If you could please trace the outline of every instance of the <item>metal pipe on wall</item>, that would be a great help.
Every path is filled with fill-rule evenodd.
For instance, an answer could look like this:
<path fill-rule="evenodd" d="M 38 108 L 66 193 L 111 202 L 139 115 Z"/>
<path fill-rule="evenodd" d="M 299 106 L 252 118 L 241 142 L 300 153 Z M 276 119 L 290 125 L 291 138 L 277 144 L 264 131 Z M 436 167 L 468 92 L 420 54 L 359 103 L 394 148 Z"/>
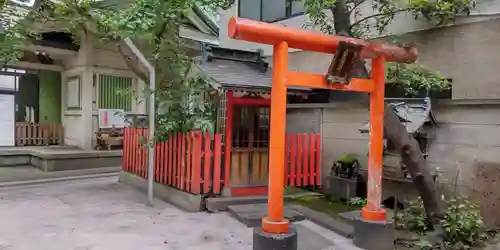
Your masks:
<path fill-rule="evenodd" d="M 155 69 L 135 45 L 130 38 L 125 38 L 124 41 L 127 45 L 138 58 L 148 71 L 150 75 L 150 82 L 149 86 L 150 90 L 149 101 L 149 112 L 148 116 L 149 120 L 148 133 L 149 131 L 148 140 L 148 205 L 153 206 L 153 193 L 154 171 L 154 145 L 155 123 L 155 98 L 156 80 Z"/>

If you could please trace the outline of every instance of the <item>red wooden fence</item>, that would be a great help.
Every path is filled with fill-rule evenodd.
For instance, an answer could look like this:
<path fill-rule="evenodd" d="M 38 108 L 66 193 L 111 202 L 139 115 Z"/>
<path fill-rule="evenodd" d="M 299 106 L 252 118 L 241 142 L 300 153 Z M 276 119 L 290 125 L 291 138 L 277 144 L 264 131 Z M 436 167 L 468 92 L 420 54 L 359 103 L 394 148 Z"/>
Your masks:
<path fill-rule="evenodd" d="M 221 147 L 221 135 L 197 132 L 178 133 L 170 137 L 168 141 L 155 144 L 155 159 L 154 164 L 155 182 L 171 186 L 184 191 L 195 194 L 204 194 L 208 193 L 221 194 L 223 173 L 221 161 L 223 152 Z M 287 134 L 285 155 L 288 163 L 285 174 L 285 186 L 321 186 L 321 143 L 319 134 Z M 133 128 L 125 128 L 123 155 L 123 170 L 147 179 L 147 146 L 143 146 L 147 137 L 147 129 Z"/>
<path fill-rule="evenodd" d="M 211 134 L 198 132 L 191 132 L 187 133 L 178 133 L 170 137 L 167 142 L 159 143 L 155 144 L 154 178 L 155 182 L 171 186 L 190 193 L 197 194 L 209 193 L 211 191 L 216 194 L 221 193 L 221 136 L 218 134 L 212 136 Z M 147 135 L 147 129 L 126 128 L 125 133 L 123 155 L 123 170 L 132 173 L 147 179 L 147 146 L 142 146 Z"/>
<path fill-rule="evenodd" d="M 285 146 L 285 157 L 290 167 L 285 168 L 285 186 L 321 186 L 321 142 L 319 134 L 307 133 L 303 134 L 287 134 Z"/>

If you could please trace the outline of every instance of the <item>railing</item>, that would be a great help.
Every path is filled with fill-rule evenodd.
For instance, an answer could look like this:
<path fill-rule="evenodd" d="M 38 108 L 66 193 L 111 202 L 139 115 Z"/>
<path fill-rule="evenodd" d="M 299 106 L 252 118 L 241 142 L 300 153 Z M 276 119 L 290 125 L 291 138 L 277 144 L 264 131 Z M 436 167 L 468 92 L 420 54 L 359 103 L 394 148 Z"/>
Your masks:
<path fill-rule="evenodd" d="M 184 191 L 195 194 L 203 194 L 210 193 L 219 194 L 221 191 L 221 158 L 222 154 L 221 145 L 221 138 L 220 134 L 212 135 L 208 133 L 194 132 L 187 133 L 178 133 L 170 137 L 168 141 L 155 144 L 155 159 L 154 164 L 155 182 L 171 186 Z M 147 138 L 147 129 L 125 128 L 125 135 L 123 161 L 123 167 L 124 171 L 132 173 L 147 179 L 147 146 L 142 146 L 145 138 Z"/>
<path fill-rule="evenodd" d="M 64 127 L 60 124 L 42 124 L 21 122 L 17 122 L 15 126 L 16 126 L 15 134 L 16 138 L 16 146 L 31 146 L 54 145 L 63 145 L 64 135 Z"/>
<path fill-rule="evenodd" d="M 285 186 L 321 186 L 321 140 L 319 134 L 309 133 L 305 133 L 303 134 L 287 134 L 286 140 L 285 157 L 288 161 L 289 167 L 285 169 Z"/>
<path fill-rule="evenodd" d="M 170 137 L 168 141 L 155 144 L 154 148 L 155 156 L 154 166 L 155 182 L 170 186 L 194 194 L 220 194 L 222 190 L 223 178 L 223 166 L 221 162 L 223 155 L 221 140 L 221 135 L 197 132 L 178 133 Z M 319 134 L 287 134 L 286 157 L 289 166 L 285 175 L 285 186 L 321 186 L 321 143 Z M 122 170 L 147 179 L 147 169 L 148 149 L 145 144 L 147 136 L 147 129 L 137 128 L 125 128 Z"/>

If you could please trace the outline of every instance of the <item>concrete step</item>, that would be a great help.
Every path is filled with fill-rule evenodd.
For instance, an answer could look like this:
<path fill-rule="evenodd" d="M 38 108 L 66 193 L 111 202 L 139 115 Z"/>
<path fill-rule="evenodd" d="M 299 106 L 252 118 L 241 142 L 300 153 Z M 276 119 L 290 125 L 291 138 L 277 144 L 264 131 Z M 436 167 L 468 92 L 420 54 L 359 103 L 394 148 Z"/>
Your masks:
<path fill-rule="evenodd" d="M 0 167 L 0 185 L 6 185 L 9 183 L 22 182 L 38 180 L 43 180 L 52 179 L 73 177 L 84 176 L 89 176 L 101 174 L 113 174 L 117 175 L 121 169 L 121 166 L 112 167 L 94 168 L 75 170 L 70 170 L 50 172 L 45 172 L 39 169 L 29 165 L 21 165 L 23 166 L 5 167 Z"/>
<path fill-rule="evenodd" d="M 243 205 L 254 204 L 258 204 L 267 203 L 268 199 L 268 196 L 246 196 L 242 197 L 212 197 L 206 198 L 205 203 L 206 209 L 211 212 L 227 211 L 229 206 Z M 304 196 L 322 196 L 318 193 L 308 192 L 304 192 L 302 193 L 292 194 L 288 194 L 284 196 L 285 200 L 294 199 Z"/>

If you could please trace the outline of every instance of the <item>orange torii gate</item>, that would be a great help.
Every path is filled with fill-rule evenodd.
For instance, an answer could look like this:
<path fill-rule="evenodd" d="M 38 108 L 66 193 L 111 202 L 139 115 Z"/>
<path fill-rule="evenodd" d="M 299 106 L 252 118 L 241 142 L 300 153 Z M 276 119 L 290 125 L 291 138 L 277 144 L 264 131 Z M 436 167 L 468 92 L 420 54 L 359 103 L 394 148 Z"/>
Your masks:
<path fill-rule="evenodd" d="M 268 216 L 262 219 L 262 228 L 254 230 L 254 249 L 296 249 L 296 234 L 290 230 L 288 221 L 283 216 L 284 175 L 286 111 L 287 86 L 292 86 L 350 91 L 366 92 L 370 94 L 370 127 L 368 173 L 368 203 L 362 210 L 362 220 L 369 222 L 386 222 L 386 211 L 381 207 L 383 140 L 384 96 L 385 75 L 384 70 L 385 62 L 413 63 L 418 55 L 416 48 L 406 48 L 380 43 L 375 43 L 349 37 L 335 36 L 329 36 L 309 31 L 284 27 L 279 25 L 232 17 L 228 25 L 228 34 L 230 38 L 270 45 L 274 46 L 273 61 L 272 67 L 273 71 L 271 97 L 269 179 Z M 348 84 L 338 83 L 329 83 L 324 75 L 298 72 L 292 72 L 288 70 L 288 49 L 292 48 L 334 54 L 341 42 L 362 47 L 360 57 L 372 60 L 371 79 L 352 78 Z M 284 237 L 269 237 L 273 234 L 280 234 Z M 286 234 L 290 235 L 287 240 Z"/>

